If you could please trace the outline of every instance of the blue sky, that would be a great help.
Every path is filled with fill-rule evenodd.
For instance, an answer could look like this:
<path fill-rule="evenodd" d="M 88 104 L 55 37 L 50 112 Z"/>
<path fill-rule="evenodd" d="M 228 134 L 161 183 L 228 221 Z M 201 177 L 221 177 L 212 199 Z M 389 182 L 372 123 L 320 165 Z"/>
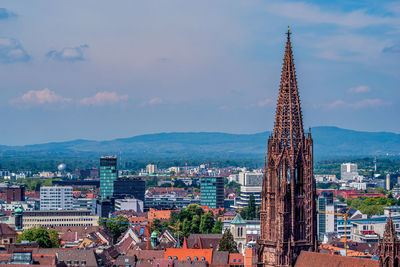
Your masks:
<path fill-rule="evenodd" d="M 76 139 L 91 139 L 102 140 L 148 133 L 179 131 L 218 131 L 236 133 L 253 133 L 272 129 L 287 27 L 291 25 L 293 46 L 305 127 L 332 125 L 356 130 L 400 132 L 399 116 L 400 112 L 400 1 L 150 1 L 2 1 L 0 12 L 0 145 L 28 144 Z"/>

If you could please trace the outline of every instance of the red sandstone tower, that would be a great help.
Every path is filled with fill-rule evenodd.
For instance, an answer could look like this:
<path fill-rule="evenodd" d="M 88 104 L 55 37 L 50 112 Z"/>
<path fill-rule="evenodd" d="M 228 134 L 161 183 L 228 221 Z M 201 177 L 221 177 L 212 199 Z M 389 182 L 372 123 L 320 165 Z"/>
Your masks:
<path fill-rule="evenodd" d="M 275 121 L 274 130 L 268 141 L 267 151 L 266 168 L 262 191 L 262 202 L 260 211 L 261 229 L 258 252 L 260 266 L 293 266 L 301 250 L 315 251 L 317 247 L 317 234 L 315 194 L 315 182 L 313 178 L 313 141 L 310 133 L 304 134 L 301 110 L 290 39 L 290 32 L 288 28 L 286 48 L 283 65 Z"/>

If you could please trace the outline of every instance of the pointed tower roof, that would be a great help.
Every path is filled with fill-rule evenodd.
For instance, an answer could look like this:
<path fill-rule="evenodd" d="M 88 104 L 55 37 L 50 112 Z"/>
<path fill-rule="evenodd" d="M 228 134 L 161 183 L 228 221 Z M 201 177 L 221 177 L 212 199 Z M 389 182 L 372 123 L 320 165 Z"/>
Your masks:
<path fill-rule="evenodd" d="M 391 210 L 389 206 L 389 216 L 386 223 L 383 238 L 383 242 L 385 243 L 390 242 L 395 242 L 398 240 L 394 225 L 392 219 L 391 214 Z"/>
<path fill-rule="evenodd" d="M 239 213 L 237 213 L 233 220 L 232 219 L 231 224 L 246 224 L 245 220 L 243 219 Z"/>
<path fill-rule="evenodd" d="M 182 248 L 184 249 L 188 249 L 187 239 L 185 235 Z"/>
<path fill-rule="evenodd" d="M 273 136 L 275 138 L 280 139 L 285 146 L 295 147 L 299 139 L 302 139 L 304 135 L 302 117 L 301 109 L 294 64 L 290 37 L 291 33 L 288 27 L 287 36 L 287 40 L 281 76 L 281 80 L 279 94 L 277 104 Z"/>

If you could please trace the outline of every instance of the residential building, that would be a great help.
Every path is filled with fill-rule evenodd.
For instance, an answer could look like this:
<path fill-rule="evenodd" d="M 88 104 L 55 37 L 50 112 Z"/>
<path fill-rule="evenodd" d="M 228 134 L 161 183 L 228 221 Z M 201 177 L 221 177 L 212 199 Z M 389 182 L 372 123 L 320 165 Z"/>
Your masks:
<path fill-rule="evenodd" d="M 220 207 L 224 207 L 224 177 L 202 177 L 201 180 L 201 205 L 208 206 L 213 209 L 215 209 Z"/>
<path fill-rule="evenodd" d="M 114 189 L 113 196 L 115 199 L 130 198 L 134 198 L 143 201 L 145 200 L 145 181 L 138 177 L 134 177 L 136 178 L 119 178 L 114 181 Z"/>
<path fill-rule="evenodd" d="M 151 175 L 157 173 L 157 165 L 153 163 L 149 164 L 146 167 L 146 172 Z"/>
<path fill-rule="evenodd" d="M 114 182 L 117 178 L 118 176 L 117 165 L 117 157 L 115 156 L 104 156 L 100 158 L 100 195 L 102 199 L 104 199 L 112 197 L 114 192 Z"/>
<path fill-rule="evenodd" d="M 341 180 L 348 181 L 346 180 L 351 180 L 355 179 L 358 175 L 358 169 L 357 164 L 351 163 L 344 163 L 342 164 L 341 165 Z"/>
<path fill-rule="evenodd" d="M 72 192 L 73 190 L 71 186 L 64 186 L 66 187 L 58 186 L 45 186 L 40 188 L 40 210 L 73 210 L 73 204 L 72 202 L 73 196 Z"/>

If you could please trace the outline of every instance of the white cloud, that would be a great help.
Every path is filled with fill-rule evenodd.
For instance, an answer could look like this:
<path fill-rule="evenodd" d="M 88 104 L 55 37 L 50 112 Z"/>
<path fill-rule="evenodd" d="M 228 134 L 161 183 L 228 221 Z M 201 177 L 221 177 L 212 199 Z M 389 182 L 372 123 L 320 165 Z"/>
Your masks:
<path fill-rule="evenodd" d="M 273 100 L 269 99 L 265 99 L 260 101 L 257 103 L 257 106 L 262 107 L 267 106 L 271 104 L 273 104 Z"/>
<path fill-rule="evenodd" d="M 303 21 L 315 24 L 316 23 L 323 23 L 352 28 L 361 28 L 369 26 L 389 24 L 394 25 L 399 22 L 398 18 L 388 17 L 382 17 L 368 14 L 365 9 L 356 10 L 351 12 L 327 11 L 320 8 L 319 6 L 303 2 L 279 2 L 268 3 L 266 11 L 280 16 Z"/>
<path fill-rule="evenodd" d="M 385 106 L 389 106 L 392 104 L 389 102 L 383 101 L 382 99 L 376 98 L 374 99 L 364 99 L 356 102 L 350 103 L 348 103 L 342 100 L 336 100 L 333 102 L 325 105 L 326 110 L 327 109 L 344 108 L 358 109 L 367 108 L 375 108 Z"/>
<path fill-rule="evenodd" d="M 128 97 L 127 95 L 118 95 L 118 94 L 114 92 L 102 91 L 104 92 L 99 92 L 92 96 L 81 99 L 80 102 L 82 105 L 101 106 L 117 104 L 121 102 L 125 101 L 129 98 Z"/>
<path fill-rule="evenodd" d="M 47 88 L 42 89 L 44 90 L 31 90 L 27 92 L 20 97 L 11 101 L 12 104 L 16 104 L 21 105 L 19 104 L 34 105 L 40 105 L 47 104 L 62 103 L 71 101 L 71 99 L 62 97 L 63 96 L 58 95 L 53 91 Z"/>
<path fill-rule="evenodd" d="M 25 62 L 29 61 L 31 57 L 29 55 L 24 49 L 23 47 L 18 40 L 9 38 L 0 38 L 0 62 L 4 63 Z"/>
<path fill-rule="evenodd" d="M 353 93 L 363 93 L 371 91 L 369 90 L 371 89 L 367 86 L 365 85 L 361 85 L 356 87 L 350 88 L 349 87 L 348 92 Z"/>
<path fill-rule="evenodd" d="M 161 104 L 163 102 L 161 98 L 157 97 L 150 99 L 148 102 L 149 105 Z"/>
<path fill-rule="evenodd" d="M 89 46 L 85 44 L 75 47 L 66 47 L 58 51 L 57 50 L 53 50 L 49 51 L 46 55 L 49 59 L 60 61 L 69 61 L 67 62 L 81 61 L 85 60 L 84 53 L 84 52 L 88 47 Z"/>

